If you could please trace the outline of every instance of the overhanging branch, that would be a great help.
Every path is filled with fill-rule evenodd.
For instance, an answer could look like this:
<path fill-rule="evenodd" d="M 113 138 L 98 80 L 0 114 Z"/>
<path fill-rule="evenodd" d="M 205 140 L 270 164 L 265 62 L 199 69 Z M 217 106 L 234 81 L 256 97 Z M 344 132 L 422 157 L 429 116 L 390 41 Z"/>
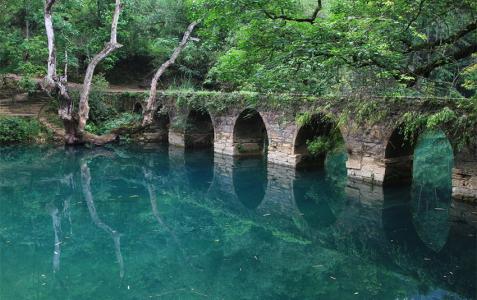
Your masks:
<path fill-rule="evenodd" d="M 281 19 L 282 20 L 297 22 L 303 22 L 313 24 L 316 20 L 320 11 L 323 9 L 322 0 L 317 0 L 317 6 L 314 11 L 312 15 L 308 18 L 296 18 L 288 16 L 283 14 L 279 15 L 274 15 L 276 14 L 264 10 L 265 15 L 269 18 L 273 20 Z"/>

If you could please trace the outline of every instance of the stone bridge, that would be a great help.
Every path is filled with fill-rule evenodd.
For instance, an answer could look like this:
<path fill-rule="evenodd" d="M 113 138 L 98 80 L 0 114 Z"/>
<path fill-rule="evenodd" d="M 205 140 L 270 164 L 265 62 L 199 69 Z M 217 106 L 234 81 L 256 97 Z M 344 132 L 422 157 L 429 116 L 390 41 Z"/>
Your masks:
<path fill-rule="evenodd" d="M 340 103 L 347 100 L 336 101 L 337 108 L 333 107 L 335 102 L 324 103 L 319 101 L 298 101 L 287 106 L 271 108 L 264 104 L 252 105 L 245 103 L 231 103 L 226 110 L 207 109 L 205 105 L 195 103 L 181 104 L 177 96 L 163 98 L 156 114 L 155 122 L 147 133 L 139 138 L 143 142 L 167 143 L 186 148 L 213 148 L 215 153 L 237 157 L 265 155 L 270 164 L 299 168 L 308 165 L 323 165 L 325 156 L 311 156 L 306 145 L 307 141 L 316 137 L 329 135 L 334 128 L 339 128 L 347 151 L 347 172 L 350 180 L 370 183 L 374 185 L 408 185 L 412 182 L 413 154 L 418 135 L 410 139 L 405 137 L 400 121 L 406 112 L 437 111 L 448 105 L 449 100 L 439 102 L 420 99 L 387 99 L 375 100 L 368 117 L 371 118 L 386 110 L 391 112 L 385 117 L 372 122 L 358 121 L 352 110 L 345 119 L 338 121 L 341 112 Z M 464 201 L 477 202 L 477 129 L 474 125 L 475 137 L 471 144 L 461 148 L 454 146 L 454 164 L 452 177 L 453 199 Z M 304 126 L 298 123 L 297 118 L 305 113 L 308 114 L 310 119 Z M 130 105 L 135 112 L 141 112 L 144 103 L 139 101 Z M 454 137 L 454 133 L 449 133 L 443 128 L 452 146 L 458 144 Z"/>

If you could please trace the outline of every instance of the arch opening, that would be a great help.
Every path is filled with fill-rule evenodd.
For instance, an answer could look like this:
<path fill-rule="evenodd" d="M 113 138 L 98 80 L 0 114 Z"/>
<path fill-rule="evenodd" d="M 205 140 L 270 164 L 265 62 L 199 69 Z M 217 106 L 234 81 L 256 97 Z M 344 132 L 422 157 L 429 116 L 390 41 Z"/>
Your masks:
<path fill-rule="evenodd" d="M 409 185 L 413 183 L 414 177 L 420 174 L 422 178 L 431 181 L 435 179 L 444 182 L 446 179 L 433 177 L 434 175 L 445 176 L 449 184 L 451 179 L 453 160 L 453 152 L 451 144 L 442 130 L 430 130 L 417 133 L 411 136 L 406 136 L 403 126 L 400 126 L 393 131 L 386 146 L 385 155 L 385 168 L 384 185 Z M 439 171 L 434 170 L 436 167 Z"/>
<path fill-rule="evenodd" d="M 246 109 L 240 114 L 235 123 L 234 129 L 233 142 L 236 156 L 259 156 L 266 155 L 268 148 L 268 136 L 265 124 L 259 112 L 253 109 Z"/>
<path fill-rule="evenodd" d="M 134 105 L 133 109 L 133 113 L 138 114 L 142 114 L 143 112 L 143 107 L 141 103 L 137 102 Z"/>
<path fill-rule="evenodd" d="M 407 185 L 412 183 L 413 165 L 413 159 L 414 147 L 417 141 L 418 135 L 416 134 L 410 137 L 406 137 L 404 127 L 400 126 L 394 130 L 389 139 L 385 151 L 385 168 L 384 185 Z"/>
<path fill-rule="evenodd" d="M 324 168 L 327 157 L 329 153 L 344 153 L 344 140 L 340 131 L 334 123 L 324 116 L 320 114 L 314 114 L 298 131 L 295 139 L 294 148 L 294 153 L 296 156 L 296 165 L 297 169 L 320 169 Z"/>
<path fill-rule="evenodd" d="M 214 128 L 212 120 L 210 115 L 207 111 L 199 110 L 192 110 L 188 116 L 184 133 L 184 144 L 186 149 L 209 149 L 213 148 L 214 142 Z"/>

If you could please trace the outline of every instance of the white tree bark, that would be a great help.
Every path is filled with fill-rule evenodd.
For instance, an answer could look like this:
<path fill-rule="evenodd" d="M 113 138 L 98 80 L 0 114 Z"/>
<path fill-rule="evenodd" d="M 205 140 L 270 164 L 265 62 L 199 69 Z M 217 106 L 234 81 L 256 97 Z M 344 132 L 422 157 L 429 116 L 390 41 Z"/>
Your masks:
<path fill-rule="evenodd" d="M 55 85 L 56 79 L 56 62 L 55 39 L 55 35 L 53 27 L 52 14 L 52 8 L 56 1 L 57 0 L 45 0 L 44 11 L 44 20 L 47 37 L 48 43 L 48 52 L 49 56 L 48 59 L 47 74 L 45 79 L 47 84 L 52 90 Z"/>
<path fill-rule="evenodd" d="M 79 133 L 83 133 L 87 121 L 89 117 L 89 96 L 91 89 L 91 85 L 95 69 L 98 64 L 105 58 L 110 54 L 117 49 L 123 46 L 117 42 L 117 29 L 119 18 L 121 12 L 122 6 L 120 0 L 116 0 L 116 4 L 111 27 L 111 37 L 109 42 L 105 46 L 102 51 L 95 55 L 89 64 L 87 68 L 86 73 L 84 79 L 83 87 L 80 95 L 79 108 L 79 120 L 78 129 Z"/>
<path fill-rule="evenodd" d="M 157 71 L 152 79 L 150 91 L 145 110 L 142 125 L 146 126 L 150 125 L 153 121 L 154 113 L 157 108 L 156 100 L 157 92 L 157 85 L 160 78 L 169 67 L 174 64 L 177 59 L 182 51 L 186 46 L 191 39 L 191 35 L 195 27 L 198 25 L 199 21 L 193 21 L 188 27 L 178 47 L 174 51 L 170 58 L 164 63 L 161 66 Z"/>

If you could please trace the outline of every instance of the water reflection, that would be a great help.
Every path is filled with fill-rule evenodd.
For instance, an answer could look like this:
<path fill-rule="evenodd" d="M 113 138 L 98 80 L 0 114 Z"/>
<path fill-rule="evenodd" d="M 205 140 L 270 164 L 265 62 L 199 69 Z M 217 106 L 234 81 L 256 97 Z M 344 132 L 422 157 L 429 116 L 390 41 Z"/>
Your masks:
<path fill-rule="evenodd" d="M 119 274 L 120 278 L 124 278 L 124 260 L 121 251 L 121 241 L 120 243 L 121 234 L 117 231 L 113 229 L 102 221 L 99 217 L 94 203 L 94 199 L 91 190 L 91 176 L 89 167 L 86 160 L 81 161 L 81 182 L 83 197 L 87 204 L 88 209 L 90 216 L 94 223 L 97 227 L 103 230 L 110 235 L 113 240 L 114 244 L 114 249 L 116 257 L 119 267 Z"/>
<path fill-rule="evenodd" d="M 474 298 L 476 288 L 476 269 L 475 208 L 456 203 L 446 206 L 438 201 L 426 211 L 439 213 L 431 218 L 421 213 L 423 205 L 413 194 L 414 187 L 388 189 L 347 181 L 340 154 L 330 158 L 324 171 L 294 173 L 291 169 L 266 164 L 262 159 L 235 160 L 225 156 L 196 155 L 171 149 L 161 150 L 122 147 L 99 152 L 86 149 L 71 151 L 29 148 L 0 149 L 0 299 L 22 299 L 34 291 L 40 299 L 62 298 L 105 299 L 146 299 L 152 297 L 234 299 L 252 298 L 257 299 L 387 299 L 428 297 Z M 50 278 L 52 243 L 54 278 Z M 435 234 L 423 238 L 422 230 Z M 119 265 L 119 280 L 116 272 L 110 271 Z M 437 197 L 444 197 L 436 188 Z M 429 191 L 425 186 L 421 195 Z M 57 201 L 51 201 L 54 192 Z"/>

